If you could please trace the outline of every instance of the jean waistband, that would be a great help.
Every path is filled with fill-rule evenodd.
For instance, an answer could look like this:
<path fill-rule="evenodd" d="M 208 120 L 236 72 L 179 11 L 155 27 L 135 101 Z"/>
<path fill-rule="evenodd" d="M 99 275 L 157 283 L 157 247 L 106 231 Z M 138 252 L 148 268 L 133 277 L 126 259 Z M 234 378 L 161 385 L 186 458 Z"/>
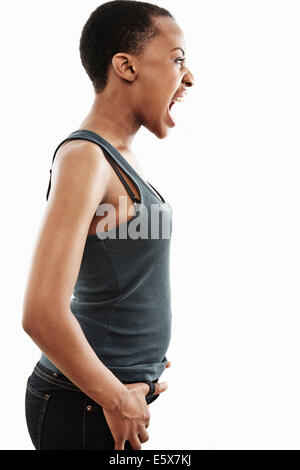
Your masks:
<path fill-rule="evenodd" d="M 54 372 L 46 367 L 38 361 L 35 367 L 33 372 L 37 375 L 53 383 L 55 383 L 65 385 L 75 390 L 81 391 L 71 380 L 64 375 L 60 373 Z"/>
<path fill-rule="evenodd" d="M 59 385 L 64 388 L 67 388 L 83 393 L 73 382 L 64 375 L 58 372 L 54 372 L 46 367 L 38 361 L 35 367 L 33 372 L 38 376 L 51 383 Z M 158 382 L 158 379 L 153 380 L 155 381 L 145 380 L 143 382 L 149 385 L 150 389 L 146 396 L 146 400 L 148 404 L 149 404 L 160 396 L 153 394 L 155 387 L 154 383 Z M 129 381 L 125 383 L 130 383 Z"/>

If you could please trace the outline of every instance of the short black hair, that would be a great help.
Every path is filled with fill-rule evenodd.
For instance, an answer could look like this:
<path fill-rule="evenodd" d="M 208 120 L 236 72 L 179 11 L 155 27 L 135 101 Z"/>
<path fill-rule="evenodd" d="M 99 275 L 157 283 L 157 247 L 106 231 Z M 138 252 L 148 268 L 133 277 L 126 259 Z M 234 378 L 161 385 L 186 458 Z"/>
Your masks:
<path fill-rule="evenodd" d="M 154 23 L 153 18 L 165 16 L 175 19 L 169 11 L 163 8 L 153 4 L 145 2 L 132 0 L 114 0 L 102 4 L 93 11 L 84 26 L 81 34 L 79 48 L 81 61 L 83 66 L 92 82 L 93 87 L 96 93 L 102 92 L 105 88 L 107 84 L 108 74 L 108 68 L 114 55 L 119 52 L 123 52 L 134 55 L 138 55 L 142 53 L 148 41 L 159 34 L 160 30 Z"/>

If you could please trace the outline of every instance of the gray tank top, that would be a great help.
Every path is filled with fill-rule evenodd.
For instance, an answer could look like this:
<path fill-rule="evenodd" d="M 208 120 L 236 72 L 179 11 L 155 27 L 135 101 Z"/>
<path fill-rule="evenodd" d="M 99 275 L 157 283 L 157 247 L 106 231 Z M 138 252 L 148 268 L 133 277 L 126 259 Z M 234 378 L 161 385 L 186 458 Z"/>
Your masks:
<path fill-rule="evenodd" d="M 164 370 L 168 360 L 166 356 L 171 336 L 171 327 L 170 256 L 170 245 L 172 229 L 172 208 L 151 184 L 146 182 L 111 144 L 95 132 L 88 130 L 77 130 L 64 139 L 55 150 L 52 163 L 59 147 L 68 140 L 81 139 L 88 140 L 97 144 L 102 148 L 105 156 L 119 177 L 134 203 L 135 213 L 129 220 L 109 230 L 87 236 L 80 269 L 70 302 L 71 311 L 77 319 L 89 343 L 99 358 L 123 384 L 148 380 L 157 381 Z M 54 372 L 61 373 L 43 352 L 40 359 L 43 365 Z M 126 173 L 136 188 L 141 199 L 137 199 L 118 168 L 118 166 Z M 51 186 L 51 168 L 50 179 L 46 198 L 47 200 Z"/>

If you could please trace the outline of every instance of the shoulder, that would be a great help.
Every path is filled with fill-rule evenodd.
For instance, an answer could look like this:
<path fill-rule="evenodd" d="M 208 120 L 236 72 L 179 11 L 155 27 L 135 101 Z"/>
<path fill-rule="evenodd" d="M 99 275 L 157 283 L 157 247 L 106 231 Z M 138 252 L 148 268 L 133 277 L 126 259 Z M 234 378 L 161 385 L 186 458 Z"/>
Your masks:
<path fill-rule="evenodd" d="M 52 193 L 56 193 L 59 189 L 67 193 L 72 190 L 72 194 L 76 193 L 81 197 L 83 196 L 88 197 L 92 192 L 96 198 L 103 197 L 108 187 L 110 172 L 109 164 L 102 149 L 98 145 L 84 139 L 76 140 L 68 141 L 62 144 L 57 151 L 55 157 L 52 167 L 50 198 Z"/>
<path fill-rule="evenodd" d="M 53 164 L 53 169 L 61 165 L 74 165 L 74 169 L 87 168 L 98 168 L 104 170 L 109 167 L 109 163 L 108 163 L 103 151 L 100 146 L 90 141 L 81 139 L 77 139 L 73 140 L 70 140 L 62 144 L 57 151 L 55 157 Z"/>

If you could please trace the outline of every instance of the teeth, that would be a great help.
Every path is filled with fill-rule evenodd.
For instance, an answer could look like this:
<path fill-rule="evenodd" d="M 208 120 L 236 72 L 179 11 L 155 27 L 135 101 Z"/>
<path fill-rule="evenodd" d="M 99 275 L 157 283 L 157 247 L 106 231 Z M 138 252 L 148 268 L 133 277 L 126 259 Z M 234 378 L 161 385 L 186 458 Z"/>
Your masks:
<path fill-rule="evenodd" d="M 170 104 L 169 107 L 169 109 L 171 109 L 174 103 L 177 102 L 183 102 L 184 100 L 184 98 L 182 97 L 178 97 L 174 99 L 173 99 Z"/>

